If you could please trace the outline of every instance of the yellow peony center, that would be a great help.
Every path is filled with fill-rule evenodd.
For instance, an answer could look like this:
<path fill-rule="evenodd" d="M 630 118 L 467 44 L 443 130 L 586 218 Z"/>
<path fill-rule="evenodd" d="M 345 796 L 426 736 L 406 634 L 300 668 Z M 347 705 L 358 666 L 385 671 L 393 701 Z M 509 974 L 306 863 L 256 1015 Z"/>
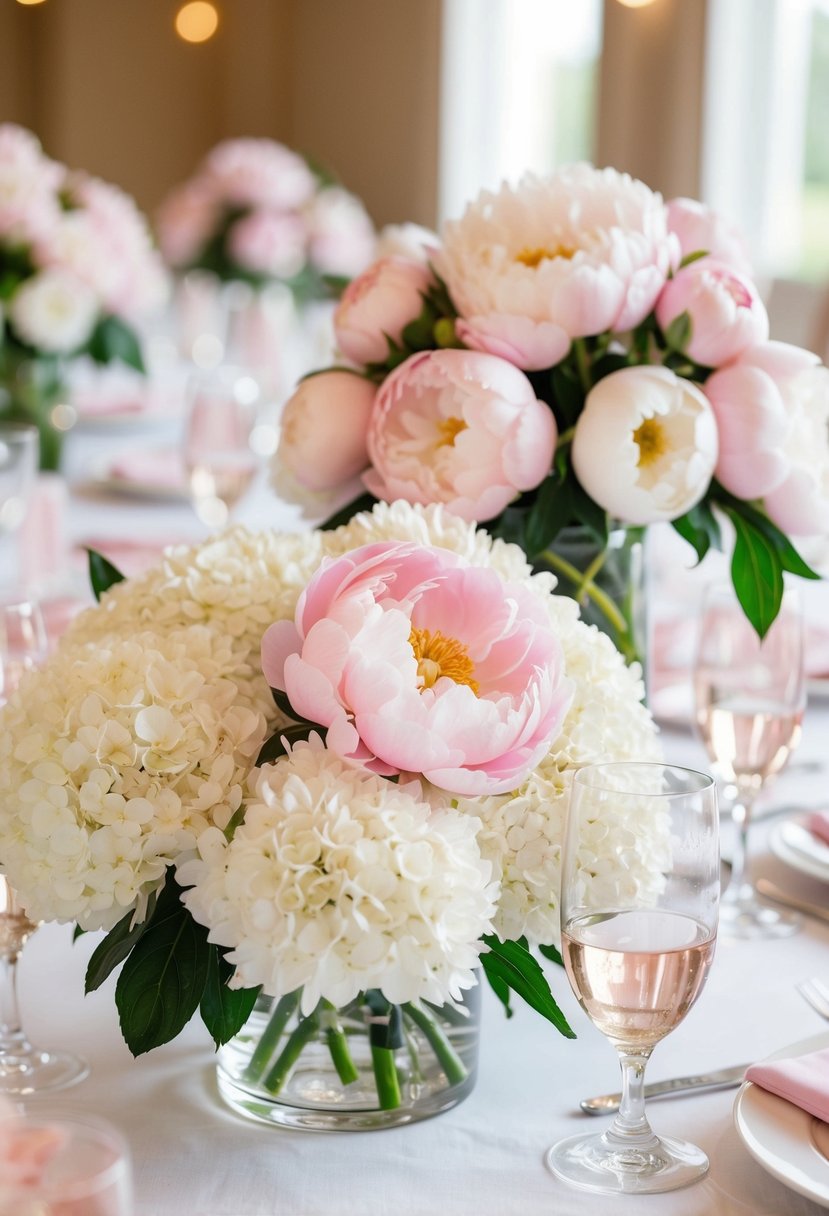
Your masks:
<path fill-rule="evenodd" d="M 474 677 L 474 664 L 469 655 L 466 646 L 458 640 L 444 635 L 439 631 L 433 633 L 429 630 L 412 627 L 409 640 L 417 663 L 418 674 L 422 681 L 421 689 L 431 688 L 440 677 L 444 676 L 459 684 L 466 684 L 477 696 L 480 688 Z"/>
<path fill-rule="evenodd" d="M 642 422 L 632 435 L 639 448 L 638 468 L 647 468 L 656 462 L 666 451 L 668 446 L 664 426 L 654 418 L 649 418 Z"/>
<path fill-rule="evenodd" d="M 560 244 L 553 247 L 527 247 L 519 251 L 516 255 L 515 260 L 530 268 L 535 269 L 545 260 L 553 260 L 557 258 L 572 259 L 578 251 L 578 247 Z"/>
<path fill-rule="evenodd" d="M 438 441 L 438 447 L 450 446 L 454 446 L 457 435 L 467 429 L 467 423 L 462 419 L 452 416 L 445 419 L 439 424 L 438 429 L 440 437 Z"/>

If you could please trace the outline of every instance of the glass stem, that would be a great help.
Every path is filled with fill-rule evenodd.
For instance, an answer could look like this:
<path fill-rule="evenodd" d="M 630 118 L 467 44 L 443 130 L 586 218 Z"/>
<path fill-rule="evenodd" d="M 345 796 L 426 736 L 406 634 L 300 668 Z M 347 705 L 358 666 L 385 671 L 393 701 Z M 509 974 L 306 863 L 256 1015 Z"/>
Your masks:
<path fill-rule="evenodd" d="M 748 834 L 755 795 L 740 787 L 732 808 L 732 819 L 735 829 L 735 835 L 731 865 L 731 879 L 722 897 L 725 902 L 736 903 L 744 896 L 746 888 L 750 886 L 747 875 L 747 856 Z"/>
<path fill-rule="evenodd" d="M 651 1052 L 630 1052 L 621 1047 L 617 1047 L 620 1061 L 622 1078 L 622 1093 L 619 1110 L 611 1126 L 605 1134 L 608 1140 L 617 1144 L 629 1145 L 635 1142 L 636 1148 L 641 1147 L 642 1143 L 656 1139 L 647 1119 L 645 1111 L 644 1086 L 645 1068 Z"/>
<path fill-rule="evenodd" d="M 22 1028 L 17 991 L 17 971 L 18 953 L 14 952 L 0 957 L 0 1025 L 0 1067 L 5 1058 L 21 1055 L 31 1049 Z"/>

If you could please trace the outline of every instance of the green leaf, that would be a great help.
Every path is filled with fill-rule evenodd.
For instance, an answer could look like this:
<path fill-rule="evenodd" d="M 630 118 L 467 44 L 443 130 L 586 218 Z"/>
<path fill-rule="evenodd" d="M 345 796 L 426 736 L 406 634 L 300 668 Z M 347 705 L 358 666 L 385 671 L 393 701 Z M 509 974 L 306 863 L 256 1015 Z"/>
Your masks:
<path fill-rule="evenodd" d="M 735 526 L 736 540 L 731 566 L 731 576 L 737 597 L 746 615 L 760 638 L 764 637 L 778 613 L 784 591 L 783 567 L 777 550 L 765 532 L 731 506 L 725 510 Z"/>
<path fill-rule="evenodd" d="M 708 256 L 709 250 L 698 250 L 689 253 L 684 256 L 680 262 L 679 269 L 682 269 L 691 264 L 707 256 Z"/>
<path fill-rule="evenodd" d="M 134 912 L 130 912 L 119 921 L 106 935 L 96 948 L 89 960 L 85 978 L 85 993 L 87 994 L 99 988 L 117 966 L 124 962 L 134 947 L 150 926 L 156 905 L 156 896 L 152 895 L 148 904 L 147 914 L 143 921 L 133 925 Z"/>
<path fill-rule="evenodd" d="M 544 958 L 555 963 L 560 966 L 563 966 L 563 959 L 560 952 L 555 946 L 549 945 L 538 945 L 539 952 Z"/>
<path fill-rule="evenodd" d="M 584 525 L 594 538 L 599 548 L 603 549 L 607 546 L 609 534 L 609 524 L 607 512 L 594 501 L 580 484 L 572 468 L 570 492 L 572 501 L 572 511 L 574 519 Z"/>
<path fill-rule="evenodd" d="M 550 371 L 550 383 L 552 394 L 552 403 L 559 427 L 563 431 L 574 425 L 583 408 L 585 398 L 585 394 L 575 374 L 568 368 L 559 364 Z M 544 394 L 543 399 L 548 399 L 548 394 Z"/>
<path fill-rule="evenodd" d="M 631 364 L 630 357 L 626 354 L 611 352 L 604 355 L 593 364 L 592 371 L 593 379 L 595 383 L 616 371 L 629 368 Z"/>
<path fill-rule="evenodd" d="M 257 766 L 272 763 L 281 756 L 289 754 L 286 743 L 291 744 L 300 741 L 307 740 L 312 732 L 322 729 L 313 724 L 299 723 L 295 726 L 288 726 L 279 730 L 264 743 L 258 755 L 256 762 Z"/>
<path fill-rule="evenodd" d="M 572 1038 L 576 1037 L 554 999 L 543 971 L 539 963 L 530 953 L 526 945 L 512 941 L 503 942 L 493 935 L 488 935 L 482 938 L 489 951 L 480 955 L 480 962 L 491 984 L 493 978 L 511 989 L 557 1028 L 565 1037 Z"/>
<path fill-rule="evenodd" d="M 404 327 L 401 335 L 404 346 L 412 353 L 433 348 L 435 347 L 434 328 L 435 323 L 438 318 L 435 310 L 428 298 L 423 297 L 423 306 L 418 316 Z"/>
<path fill-rule="evenodd" d="M 232 840 L 238 827 L 244 822 L 246 810 L 246 806 L 243 802 L 238 809 L 231 817 L 222 833 L 228 841 Z"/>
<path fill-rule="evenodd" d="M 117 359 L 145 375 L 146 371 L 139 341 L 134 331 L 119 318 L 114 316 L 106 316 L 98 323 L 88 343 L 88 353 L 97 362 L 104 365 Z"/>
<path fill-rule="evenodd" d="M 271 688 L 272 697 L 276 705 L 280 710 L 284 714 L 295 722 L 306 725 L 315 729 L 322 729 L 318 723 L 314 723 L 300 715 L 293 708 L 286 692 L 280 689 Z"/>
<path fill-rule="evenodd" d="M 364 511 L 371 511 L 378 501 L 374 496 L 366 492 L 350 502 L 319 525 L 321 531 L 333 530 L 348 523 L 357 514 Z"/>
<path fill-rule="evenodd" d="M 112 563 L 96 550 L 88 548 L 88 568 L 90 583 L 96 599 L 99 601 L 104 592 L 119 582 L 124 581 L 125 577 Z"/>
<path fill-rule="evenodd" d="M 135 1057 L 176 1038 L 200 1005 L 208 975 L 210 950 L 207 940 L 207 930 L 196 923 L 180 901 L 181 888 L 170 876 L 161 894 L 152 920 L 125 962 L 117 982 L 115 996 L 122 1033 L 127 1045 Z"/>
<path fill-rule="evenodd" d="M 261 988 L 248 988 L 231 990 L 227 985 L 234 972 L 234 967 L 227 962 L 223 952 L 219 947 L 210 945 L 207 976 L 200 1004 L 200 1015 L 217 1048 L 227 1042 L 243 1028 L 253 1009 Z"/>
<path fill-rule="evenodd" d="M 497 975 L 485 970 L 485 976 L 492 990 L 503 1006 L 506 1017 L 509 1019 L 514 1016 L 514 1011 L 511 1005 L 510 998 L 511 989 L 507 983 Z"/>
<path fill-rule="evenodd" d="M 685 311 L 672 320 L 664 332 L 665 341 L 668 348 L 673 351 L 681 353 L 686 348 L 691 336 L 692 323 L 689 312 Z"/>
<path fill-rule="evenodd" d="M 524 527 L 524 546 L 530 560 L 543 552 L 553 541 L 560 531 L 572 521 L 573 511 L 570 478 L 562 481 L 552 474 L 544 480 L 538 489 L 535 502 L 527 514 Z"/>
<path fill-rule="evenodd" d="M 672 521 L 673 527 L 696 551 L 699 563 L 704 558 L 711 547 L 721 549 L 721 530 L 710 504 L 703 500 L 685 514 Z"/>
<path fill-rule="evenodd" d="M 73 929 L 73 933 L 72 937 L 73 943 L 77 941 L 81 936 L 85 935 L 86 931 L 80 925 L 76 924 Z"/>

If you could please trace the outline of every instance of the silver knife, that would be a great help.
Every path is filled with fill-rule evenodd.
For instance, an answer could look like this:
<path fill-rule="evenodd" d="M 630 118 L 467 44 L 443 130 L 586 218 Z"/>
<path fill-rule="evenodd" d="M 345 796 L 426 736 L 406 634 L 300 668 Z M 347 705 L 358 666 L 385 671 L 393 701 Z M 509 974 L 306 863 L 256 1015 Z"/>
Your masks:
<path fill-rule="evenodd" d="M 644 1088 L 645 1098 L 652 1098 L 697 1090 L 708 1090 L 735 1087 L 742 1083 L 748 1063 L 716 1071 L 646 1084 Z M 583 1112 L 590 1115 L 599 1115 L 613 1113 L 618 1110 L 621 1098 L 620 1092 L 586 1099 L 580 1102 L 580 1107 Z"/>

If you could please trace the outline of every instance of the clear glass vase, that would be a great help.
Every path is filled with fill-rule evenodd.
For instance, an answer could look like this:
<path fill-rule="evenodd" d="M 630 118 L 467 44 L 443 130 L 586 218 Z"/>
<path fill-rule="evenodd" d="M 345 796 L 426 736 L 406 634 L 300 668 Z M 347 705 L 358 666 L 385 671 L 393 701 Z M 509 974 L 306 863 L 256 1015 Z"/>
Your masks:
<path fill-rule="evenodd" d="M 304 1018 L 299 1011 L 299 991 L 277 1001 L 260 997 L 244 1029 L 218 1052 L 218 1089 L 225 1102 L 237 1112 L 258 1121 L 301 1130 L 334 1131 L 364 1131 L 402 1125 L 434 1116 L 456 1105 L 470 1093 L 476 1081 L 479 1028 L 480 990 L 477 986 L 466 993 L 463 1002 L 437 1007 L 424 1001 L 392 1006 L 376 991 L 367 992 L 341 1010 L 322 1000 L 312 1014 Z"/>
<path fill-rule="evenodd" d="M 65 419 L 68 425 L 73 415 L 61 410 L 61 402 L 66 397 L 65 387 L 57 361 L 43 358 L 14 358 L 7 353 L 0 361 L 0 422 L 31 424 L 37 427 L 39 436 L 39 461 L 41 471 L 57 471 L 60 467 L 65 431 L 59 424 Z"/>
<path fill-rule="evenodd" d="M 609 635 L 628 663 L 639 662 L 647 678 L 648 634 L 647 591 L 645 549 L 646 529 L 616 526 L 611 529 L 606 549 L 601 549 L 589 531 L 583 525 L 565 527 L 546 549 L 536 568 L 553 570 L 558 579 L 557 591 L 576 599 L 580 606 L 582 619 Z"/>

